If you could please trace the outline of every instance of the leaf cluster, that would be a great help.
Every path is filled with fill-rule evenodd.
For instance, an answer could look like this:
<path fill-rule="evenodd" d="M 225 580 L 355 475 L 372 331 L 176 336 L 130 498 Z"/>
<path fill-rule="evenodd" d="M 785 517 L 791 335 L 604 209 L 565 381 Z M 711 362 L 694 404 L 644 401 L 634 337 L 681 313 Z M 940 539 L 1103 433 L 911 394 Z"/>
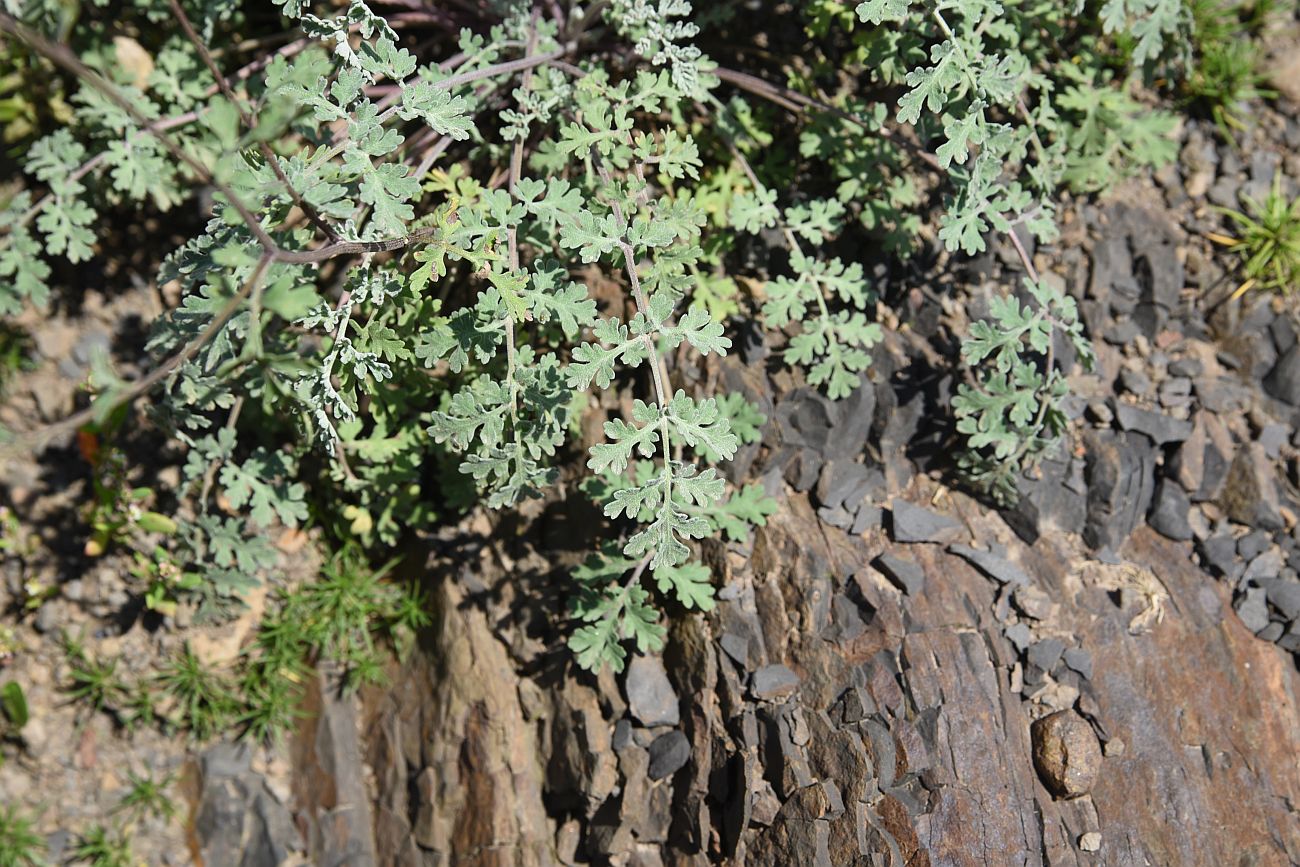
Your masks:
<path fill-rule="evenodd" d="M 383 675 L 378 643 L 421 623 L 417 597 L 394 597 L 354 547 L 379 553 L 475 501 L 494 509 L 557 494 L 563 467 L 574 464 L 585 414 L 608 412 L 584 459 L 610 540 L 575 576 L 573 649 L 581 667 L 623 666 L 628 642 L 645 652 L 663 644 L 662 607 L 709 610 L 713 578 L 696 557 L 700 541 L 719 533 L 739 541 L 775 508 L 757 485 L 730 491 L 718 469 L 764 422 L 744 400 L 683 387 L 682 371 L 730 352 L 729 326 L 748 317 L 775 332 L 780 360 L 835 400 L 859 388 L 882 339 L 875 277 L 887 269 L 857 252 L 867 240 L 906 253 L 930 232 L 951 253 L 980 254 L 997 234 L 1024 232 L 1051 243 L 1057 191 L 1103 189 L 1125 172 L 1171 159 L 1173 116 L 1149 110 L 1123 76 L 1101 70 L 1099 42 L 1132 36 L 1131 64 L 1149 72 L 1171 52 L 1190 22 L 1180 0 L 1105 0 L 1095 31 L 1062 6 L 1022 0 L 823 0 L 786 11 L 816 37 L 783 86 L 717 65 L 696 43 L 709 23 L 726 22 L 735 10 L 695 8 L 689 0 L 612 0 L 559 20 L 516 4 L 492 4 L 492 22 L 426 42 L 409 39 L 364 0 L 332 5 L 277 0 L 276 9 L 306 38 L 230 71 L 245 13 L 223 2 L 186 3 L 197 40 L 123 21 L 141 40 L 111 55 L 91 22 L 64 21 L 43 7 L 25 18 L 46 34 L 84 45 L 68 123 L 34 141 L 23 159 L 28 185 L 0 205 L 0 314 L 47 303 L 54 262 L 83 264 L 98 256 L 112 208 L 173 211 L 200 187 L 213 191 L 206 223 L 164 260 L 156 277 L 181 299 L 154 327 L 147 348 L 160 365 L 150 417 L 185 451 L 179 519 L 151 512 L 152 491 L 129 488 L 124 467 L 104 464 L 92 518 L 95 546 L 132 545 L 146 603 L 164 614 L 196 600 L 205 619 L 231 615 L 248 589 L 275 575 L 274 532 L 319 524 L 339 554 L 319 581 L 278 601 L 237 672 L 207 672 L 187 650 L 169 665 L 165 682 L 189 730 L 206 734 L 233 718 L 261 737 L 289 726 L 304 660 L 334 660 L 355 686 Z M 972 460 L 990 474 L 1031 463 L 1064 433 L 1056 339 L 1091 357 L 1071 300 L 1032 280 L 1025 298 L 1001 298 L 972 330 L 963 358 L 978 374 L 953 403 Z M 82 660 L 75 686 L 89 702 L 144 721 L 151 711 L 108 665 Z M 101 360 L 93 378 L 100 421 L 141 392 Z M 144 2 L 139 20 L 156 24 L 169 10 Z M 244 699 L 222 703 L 236 680 Z M 801 110 L 794 125 L 775 112 Z"/>

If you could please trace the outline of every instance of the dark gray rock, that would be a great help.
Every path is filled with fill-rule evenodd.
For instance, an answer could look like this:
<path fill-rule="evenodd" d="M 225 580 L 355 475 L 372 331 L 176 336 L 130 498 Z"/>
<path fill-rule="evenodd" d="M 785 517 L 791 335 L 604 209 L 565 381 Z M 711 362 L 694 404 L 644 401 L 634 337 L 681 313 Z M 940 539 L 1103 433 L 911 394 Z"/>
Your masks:
<path fill-rule="evenodd" d="M 753 671 L 767 663 L 762 623 L 756 612 L 745 607 L 734 600 L 724 599 L 718 610 L 722 621 L 721 630 L 723 634 L 720 643 L 724 651 L 730 656 L 746 671 Z"/>
<path fill-rule="evenodd" d="M 1085 474 L 1088 483 L 1087 516 L 1083 534 L 1084 542 L 1093 549 L 1107 548 L 1117 550 L 1148 511 L 1154 490 L 1155 448 L 1145 435 L 1133 432 L 1091 431 L 1086 435 L 1087 463 Z"/>
<path fill-rule="evenodd" d="M 1141 334 L 1141 330 L 1136 323 L 1129 319 L 1122 319 L 1102 333 L 1102 339 L 1115 346 L 1128 346 Z"/>
<path fill-rule="evenodd" d="M 787 666 L 780 664 L 774 664 L 763 667 L 754 673 L 751 683 L 751 691 L 754 696 L 762 700 L 773 701 L 781 700 L 793 694 L 798 687 L 800 682 L 799 676 Z"/>
<path fill-rule="evenodd" d="M 1091 679 L 1093 672 L 1093 661 L 1092 654 L 1083 648 L 1073 647 L 1064 651 L 1063 658 L 1067 667 L 1086 679 Z"/>
<path fill-rule="evenodd" d="M 1292 432 L 1290 426 L 1275 422 L 1265 425 L 1260 431 L 1256 441 L 1262 446 L 1267 457 L 1271 460 L 1276 460 L 1280 457 L 1283 447 L 1287 444 Z"/>
<path fill-rule="evenodd" d="M 1237 541 L 1237 554 L 1243 561 L 1250 562 L 1260 555 L 1270 546 L 1272 541 L 1270 535 L 1259 530 L 1247 534 Z"/>
<path fill-rule="evenodd" d="M 1203 540 L 1198 547 L 1203 567 L 1216 576 L 1233 579 L 1244 570 L 1245 564 L 1237 557 L 1235 540 L 1230 533 L 1220 531 Z"/>
<path fill-rule="evenodd" d="M 1018 536 L 1028 544 L 1033 545 L 1042 533 L 1051 530 L 1067 533 L 1081 533 L 1086 519 L 1086 484 L 1084 480 L 1084 462 L 1072 459 L 1062 460 L 1049 458 L 1041 462 L 1034 477 L 1028 478 L 1023 474 L 1017 479 L 1018 499 L 1014 505 L 1001 511 L 1002 517 Z M 1100 404 L 1110 414 L 1110 408 Z"/>
<path fill-rule="evenodd" d="M 1116 286 L 1131 282 L 1133 267 L 1132 258 L 1126 238 L 1108 233 L 1096 243 L 1092 252 L 1092 264 L 1089 293 L 1091 297 L 1104 299 L 1111 295 Z M 1136 295 L 1136 286 L 1132 294 Z"/>
<path fill-rule="evenodd" d="M 665 725 L 674 726 L 680 722 L 680 716 L 678 698 L 668 678 L 662 661 L 658 656 L 635 655 L 628 666 L 625 685 L 629 708 L 632 714 L 643 726 L 650 727 Z"/>
<path fill-rule="evenodd" d="M 49 634 L 58 629 L 65 620 L 66 613 L 62 613 L 52 601 L 48 601 L 39 607 L 33 622 L 34 627 L 40 634 Z"/>
<path fill-rule="evenodd" d="M 1276 152 L 1268 148 L 1252 148 L 1250 160 L 1250 173 L 1249 180 L 1242 185 L 1239 191 L 1239 196 L 1259 202 L 1263 202 L 1270 192 L 1279 157 Z"/>
<path fill-rule="evenodd" d="M 775 422 L 782 443 L 809 448 L 824 454 L 829 447 L 831 431 L 839 415 L 832 402 L 818 391 L 810 388 L 801 388 L 793 391 L 777 405 L 775 413 Z"/>
<path fill-rule="evenodd" d="M 1238 200 L 1238 192 L 1242 184 L 1242 178 L 1234 175 L 1221 175 L 1209 189 L 1208 196 L 1211 202 L 1221 207 L 1236 210 L 1241 206 Z"/>
<path fill-rule="evenodd" d="M 1177 307 L 1183 286 L 1183 265 L 1179 262 L 1177 241 L 1172 227 L 1149 212 L 1120 200 L 1107 208 L 1101 236 L 1092 250 L 1092 277 L 1088 295 L 1107 300 L 1119 325 L 1125 325 L 1152 338 L 1163 328 L 1172 310 Z M 1113 329 L 1105 329 L 1105 338 L 1113 342 Z"/>
<path fill-rule="evenodd" d="M 914 543 L 947 543 L 959 538 L 963 531 L 962 525 L 953 519 L 930 511 L 899 498 L 895 498 L 891 504 L 892 526 L 892 536 L 895 542 Z"/>
<path fill-rule="evenodd" d="M 1291 318 L 1286 316 L 1278 316 L 1269 324 L 1269 331 L 1275 346 L 1279 354 L 1284 354 L 1292 349 L 1300 340 L 1300 336 L 1297 332 L 1295 321 Z"/>
<path fill-rule="evenodd" d="M 841 529 L 848 530 L 853 526 L 855 516 L 840 506 L 829 507 L 823 506 L 817 512 L 819 518 L 828 525 Z"/>
<path fill-rule="evenodd" d="M 879 469 L 869 469 L 858 463 L 841 460 L 832 460 L 824 465 L 815 491 L 818 502 L 825 508 L 842 507 L 852 515 L 858 507 L 868 496 L 883 496 L 885 488 L 885 477 Z"/>
<path fill-rule="evenodd" d="M 841 401 L 831 401 L 817 390 L 810 388 L 794 389 L 775 409 L 775 422 L 782 442 L 810 449 L 820 454 L 823 459 L 853 461 L 864 449 L 874 416 L 876 398 L 874 386 L 864 378 L 857 389 Z"/>
<path fill-rule="evenodd" d="M 1189 378 L 1179 377 L 1171 377 L 1161 384 L 1159 391 L 1159 399 L 1161 406 L 1166 408 L 1187 407 L 1192 403 L 1192 382 Z"/>
<path fill-rule="evenodd" d="M 61 864 L 65 862 L 68 851 L 74 840 L 72 833 L 66 830 L 58 830 L 46 836 L 44 855 L 48 864 Z M 14 865 L 20 863 L 15 858 Z"/>
<path fill-rule="evenodd" d="M 1268 624 L 1264 629 L 1257 633 L 1257 637 L 1268 642 L 1275 642 L 1282 636 L 1286 628 L 1283 623 L 1274 621 Z"/>
<path fill-rule="evenodd" d="M 1158 445 L 1183 442 L 1192 434 L 1192 424 L 1190 420 L 1179 419 L 1160 413 L 1117 402 L 1114 407 L 1116 419 L 1121 429 L 1145 434 Z"/>
<path fill-rule="evenodd" d="M 834 626 L 833 630 L 828 630 L 832 633 L 831 640 L 848 643 L 854 641 L 865 633 L 867 626 L 868 618 L 864 618 L 862 609 L 859 604 L 844 593 L 835 593 L 832 603 L 832 614 Z"/>
<path fill-rule="evenodd" d="M 1193 534 L 1188 518 L 1191 506 L 1188 495 L 1175 481 L 1165 478 L 1160 480 L 1155 489 L 1153 506 L 1148 521 L 1152 528 L 1168 538 L 1178 541 L 1185 541 L 1191 539 Z"/>
<path fill-rule="evenodd" d="M 1300 618 L 1300 582 L 1278 580 L 1271 583 L 1267 588 L 1267 600 L 1282 616 L 1286 621 L 1294 621 Z"/>
<path fill-rule="evenodd" d="M 837 703 L 838 715 L 841 722 L 847 725 L 859 722 L 876 713 L 878 709 L 874 701 L 866 689 L 856 686 L 847 690 Z"/>
<path fill-rule="evenodd" d="M 883 518 L 883 511 L 880 507 L 864 502 L 859 508 L 849 532 L 854 535 L 859 535 L 867 531 L 881 526 Z"/>
<path fill-rule="evenodd" d="M 647 773 L 651 780 L 660 780 L 672 775 L 686 765 L 690 758 L 691 750 L 689 740 L 681 731 L 673 730 L 658 737 L 649 746 L 650 759 Z"/>
<path fill-rule="evenodd" d="M 947 550 L 951 553 L 964 559 L 973 565 L 988 577 L 1002 584 L 1025 585 L 1031 582 L 1030 576 L 1014 563 L 991 552 L 963 545 L 950 545 Z"/>
<path fill-rule="evenodd" d="M 1224 376 L 1198 379 L 1194 387 L 1202 406 L 1213 412 L 1222 414 L 1241 411 L 1251 404 L 1252 396 L 1251 388 L 1244 385 L 1238 377 Z"/>
<path fill-rule="evenodd" d="M 750 668 L 748 650 L 750 641 L 745 637 L 731 632 L 723 635 L 719 642 L 724 651 L 738 664 L 747 669 Z"/>
<path fill-rule="evenodd" d="M 875 559 L 872 565 L 888 578 L 892 583 L 909 596 L 919 595 L 924 590 L 925 575 L 921 567 L 913 561 L 890 554 L 883 554 Z"/>
<path fill-rule="evenodd" d="M 626 718 L 622 718 L 616 724 L 611 740 L 611 746 L 617 752 L 621 751 L 630 746 L 634 746 L 634 728 L 630 720 Z"/>
<path fill-rule="evenodd" d="M 1296 654 L 1300 654 L 1300 622 L 1293 622 L 1284 634 L 1276 640 L 1278 646 L 1287 651 Z"/>
<path fill-rule="evenodd" d="M 1257 586 L 1266 588 L 1273 583 L 1284 579 L 1279 576 L 1283 566 L 1281 552 L 1277 549 L 1271 547 L 1250 561 L 1237 579 L 1237 587 L 1243 589 L 1248 586 Z"/>
<path fill-rule="evenodd" d="M 1300 344 L 1291 346 L 1281 357 L 1263 382 L 1264 389 L 1271 396 L 1294 406 L 1300 406 Z"/>
<path fill-rule="evenodd" d="M 1034 643 L 1029 649 L 1027 655 L 1028 662 L 1046 672 L 1050 672 L 1061 659 L 1065 648 L 1064 643 L 1058 638 L 1049 638 Z"/>
<path fill-rule="evenodd" d="M 812 489 L 816 483 L 824 463 L 824 459 L 819 451 L 809 448 L 798 448 L 793 454 L 785 465 L 784 477 L 796 491 L 805 492 Z"/>
<path fill-rule="evenodd" d="M 247 748 L 224 743 L 212 746 L 200 759 L 199 798 L 194 820 L 194 833 L 204 864 L 220 867 L 278 867 L 289 858 L 290 852 L 302 849 L 300 836 L 286 807 L 278 802 L 266 788 L 260 775 L 251 770 L 251 753 Z"/>
<path fill-rule="evenodd" d="M 1016 623 L 1007 627 L 1003 632 L 1016 648 L 1018 652 L 1024 652 L 1029 645 L 1032 639 L 1032 634 L 1028 625 L 1024 623 Z"/>
<path fill-rule="evenodd" d="M 1176 359 L 1171 361 L 1168 368 L 1169 373 L 1173 376 L 1185 377 L 1190 380 L 1194 379 L 1200 376 L 1204 368 L 1203 363 L 1198 359 L 1194 357 Z"/>
<path fill-rule="evenodd" d="M 1136 396 L 1142 397 L 1150 394 L 1153 386 L 1150 376 L 1144 371 L 1140 369 L 1122 369 L 1118 379 L 1118 384 L 1121 389 Z"/>
<path fill-rule="evenodd" d="M 1258 634 L 1267 627 L 1270 621 L 1266 601 L 1265 591 L 1259 588 L 1250 588 L 1238 599 L 1234 609 L 1243 623 L 1252 633 Z"/>
<path fill-rule="evenodd" d="M 759 718 L 762 723 L 762 752 L 766 775 L 782 799 L 787 799 L 796 791 L 811 785 L 815 782 L 807 751 L 793 740 L 794 733 L 789 714 L 779 712 L 768 705 L 759 709 Z"/>

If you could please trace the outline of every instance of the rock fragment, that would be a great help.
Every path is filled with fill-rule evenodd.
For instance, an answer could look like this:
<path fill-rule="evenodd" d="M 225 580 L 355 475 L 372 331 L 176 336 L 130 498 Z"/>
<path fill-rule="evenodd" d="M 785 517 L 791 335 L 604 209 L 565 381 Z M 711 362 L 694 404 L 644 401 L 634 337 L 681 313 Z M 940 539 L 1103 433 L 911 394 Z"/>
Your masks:
<path fill-rule="evenodd" d="M 962 533 L 962 526 L 955 520 L 915 505 L 902 499 L 896 498 L 891 505 L 893 538 L 895 542 L 912 543 L 947 543 L 959 538 Z"/>
<path fill-rule="evenodd" d="M 1118 434 L 1108 431 L 1094 431 L 1086 436 L 1087 457 L 1086 476 L 1088 485 L 1087 516 L 1083 534 L 1085 543 L 1095 550 L 1103 548 L 1118 550 L 1149 509 L 1154 489 L 1155 451 L 1150 440 L 1143 434 L 1132 432 Z"/>
<path fill-rule="evenodd" d="M 1128 431 L 1135 431 L 1146 435 L 1158 445 L 1184 442 L 1190 437 L 1193 427 L 1192 422 L 1141 408 L 1129 404 L 1117 403 L 1115 410 L 1116 419 L 1121 429 Z"/>
<path fill-rule="evenodd" d="M 1249 588 L 1238 601 L 1236 605 L 1236 611 L 1243 624 L 1253 633 L 1259 634 L 1268 626 L 1270 621 L 1266 601 L 1266 592 L 1260 588 Z"/>
<path fill-rule="evenodd" d="M 754 673 L 751 684 L 751 691 L 756 698 L 769 701 L 778 701 L 788 697 L 797 689 L 800 682 L 799 676 L 787 666 L 780 664 L 774 664 L 763 667 Z"/>
<path fill-rule="evenodd" d="M 1231 466 L 1219 503 L 1229 517 L 1238 522 L 1254 528 L 1274 531 L 1283 529 L 1284 525 L 1281 515 L 1274 471 L 1261 445 L 1254 442 L 1237 454 Z"/>
<path fill-rule="evenodd" d="M 1030 647 L 1027 656 L 1029 662 L 1046 672 L 1050 672 L 1060 660 L 1064 651 L 1064 643 L 1058 638 L 1049 638 L 1039 641 Z"/>
<path fill-rule="evenodd" d="M 1061 710 L 1035 721 L 1031 728 L 1034 764 L 1045 786 L 1055 795 L 1062 798 L 1074 798 L 1086 794 L 1092 787 L 1100 769 L 1102 754 L 1097 738 L 1089 724 L 1071 710 Z"/>
<path fill-rule="evenodd" d="M 1032 619 L 1042 621 L 1051 618 L 1059 608 L 1043 590 L 1033 585 L 1025 584 L 1017 587 L 1013 594 L 1013 600 L 1018 610 Z"/>
<path fill-rule="evenodd" d="M 1294 406 L 1300 406 L 1300 343 L 1296 343 L 1286 352 L 1263 381 L 1264 390 L 1272 396 Z"/>
<path fill-rule="evenodd" d="M 1267 589 L 1267 600 L 1282 616 L 1284 620 L 1293 621 L 1300 618 L 1300 582 L 1282 580 L 1278 579 L 1270 583 Z"/>
<path fill-rule="evenodd" d="M 1225 531 L 1220 531 L 1203 540 L 1199 547 L 1202 565 L 1209 571 L 1217 576 L 1232 579 L 1242 571 L 1245 566 L 1237 558 L 1236 548 L 1237 544 L 1231 534 Z"/>
<path fill-rule="evenodd" d="M 1031 583 L 1031 577 L 1014 563 L 991 552 L 964 545 L 952 545 L 946 550 L 968 561 L 988 577 L 1002 584 L 1027 585 Z"/>
<path fill-rule="evenodd" d="M 917 596 L 923 591 L 925 578 L 924 572 L 920 566 L 914 561 L 889 554 L 882 554 L 874 560 L 872 565 L 908 596 Z"/>
<path fill-rule="evenodd" d="M 670 776 L 683 767 L 689 761 L 691 750 L 689 741 L 680 730 L 672 730 L 656 738 L 649 746 L 650 759 L 647 773 L 651 780 L 659 780 Z"/>
<path fill-rule="evenodd" d="M 1090 652 L 1082 648 L 1075 647 L 1065 650 L 1063 657 L 1066 666 L 1086 679 L 1091 679 L 1093 672 L 1093 660 Z"/>
<path fill-rule="evenodd" d="M 1186 541 L 1192 538 L 1192 530 L 1188 517 L 1191 506 L 1189 497 L 1177 483 L 1167 479 L 1161 479 L 1155 489 L 1153 506 L 1148 521 L 1154 530 L 1175 541 Z"/>
<path fill-rule="evenodd" d="M 661 659 L 655 656 L 637 655 L 629 662 L 625 686 L 629 707 L 633 716 L 645 727 L 674 726 L 680 722 L 680 715 L 678 698 L 669 680 Z"/>

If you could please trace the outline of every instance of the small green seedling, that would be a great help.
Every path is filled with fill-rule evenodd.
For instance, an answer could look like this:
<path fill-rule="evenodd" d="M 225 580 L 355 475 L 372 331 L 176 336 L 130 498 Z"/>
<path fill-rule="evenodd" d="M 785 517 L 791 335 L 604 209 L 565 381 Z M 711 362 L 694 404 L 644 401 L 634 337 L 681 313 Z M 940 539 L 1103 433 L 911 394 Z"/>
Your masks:
<path fill-rule="evenodd" d="M 1279 173 L 1274 176 L 1272 187 L 1263 202 L 1244 196 L 1249 214 L 1224 208 L 1217 209 L 1234 222 L 1239 229 L 1236 237 L 1210 233 L 1209 238 L 1240 257 L 1243 280 L 1230 298 L 1237 299 L 1255 286 L 1290 296 L 1300 285 L 1300 197 L 1287 201 L 1282 188 L 1283 176 Z"/>
<path fill-rule="evenodd" d="M 34 821 L 28 816 L 21 813 L 17 805 L 11 804 L 0 806 L 0 867 L 37 867 L 45 862 L 39 857 L 45 847 L 44 840 L 34 829 Z"/>
<path fill-rule="evenodd" d="M 168 617 L 174 617 L 181 595 L 196 590 L 202 585 L 202 578 L 199 574 L 183 570 L 163 547 L 155 546 L 152 558 L 136 551 L 130 571 L 145 587 L 144 599 L 147 609 Z"/>
<path fill-rule="evenodd" d="M 160 780 L 155 779 L 150 773 L 140 774 L 128 772 L 129 788 L 126 794 L 114 809 L 114 812 L 125 812 L 135 822 L 147 816 L 169 821 L 176 815 L 176 807 L 166 790 L 175 782 L 176 776 L 174 772 L 166 775 Z"/>

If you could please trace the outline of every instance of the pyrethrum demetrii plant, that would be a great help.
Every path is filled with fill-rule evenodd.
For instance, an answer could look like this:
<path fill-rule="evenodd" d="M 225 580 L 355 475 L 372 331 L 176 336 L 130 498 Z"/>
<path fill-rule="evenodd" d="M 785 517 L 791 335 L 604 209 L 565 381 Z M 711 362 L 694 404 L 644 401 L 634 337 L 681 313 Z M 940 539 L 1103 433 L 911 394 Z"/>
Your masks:
<path fill-rule="evenodd" d="M 629 643 L 644 652 L 663 645 L 660 599 L 707 611 L 715 588 L 692 543 L 720 531 L 737 538 L 774 508 L 756 485 L 729 493 L 716 465 L 756 436 L 753 407 L 674 386 L 675 370 L 729 350 L 728 318 L 744 313 L 788 334 L 781 357 L 835 400 L 859 388 L 882 332 L 866 264 L 831 249 L 842 237 L 864 237 L 904 253 L 924 226 L 923 188 L 946 191 L 937 236 L 951 253 L 978 254 L 999 234 L 1019 252 L 1029 281 L 1025 305 L 1009 299 L 973 331 L 964 356 L 980 369 L 955 403 L 958 430 L 969 438 L 968 476 L 1010 496 L 1015 474 L 1051 447 L 1061 433 L 1063 380 L 1050 348 L 1059 330 L 1090 358 L 1072 303 L 1039 279 L 1023 241 L 1055 237 L 1053 195 L 1063 185 L 1089 186 L 1136 129 L 1130 162 L 1158 162 L 1164 117 L 1113 105 L 1119 87 L 1060 56 L 1061 41 L 1103 39 L 1051 4 L 986 0 L 815 2 L 805 11 L 808 33 L 849 37 L 849 68 L 866 84 L 900 88 L 896 103 L 864 103 L 856 92 L 825 92 L 792 72 L 789 86 L 717 64 L 696 47 L 701 25 L 736 27 L 732 3 L 695 14 L 688 0 L 490 3 L 494 24 L 461 31 L 454 50 L 431 60 L 396 28 L 412 18 L 355 0 L 345 7 L 276 0 L 301 37 L 239 69 L 224 68 L 214 47 L 242 19 L 235 3 L 137 0 L 141 16 L 178 22 L 145 71 L 101 50 L 78 56 L 57 38 L 67 22 L 40 4 L 7 0 L 0 31 L 71 76 L 72 122 L 31 144 L 25 163 L 34 191 L 11 196 L 0 215 L 0 311 L 46 302 L 53 258 L 82 263 L 96 255 L 98 210 L 131 204 L 171 210 L 203 186 L 213 193 L 208 225 L 166 259 L 156 280 L 180 287 L 181 302 L 150 337 L 156 370 L 132 383 L 96 366 L 97 414 L 156 388 L 151 414 L 188 449 L 183 478 L 192 511 L 173 535 L 173 556 L 201 576 L 205 611 L 219 617 L 275 559 L 262 531 L 316 519 L 370 547 L 390 546 L 472 493 L 438 470 L 451 464 L 489 507 L 509 507 L 553 487 L 584 408 L 603 390 L 635 388 L 628 413 L 610 418 L 585 462 L 616 536 L 575 573 L 573 650 L 581 667 L 623 666 Z M 1136 63 L 1155 63 L 1162 38 L 1183 26 L 1167 1 L 1110 3 L 1101 12 L 1104 31 L 1133 26 Z M 787 257 L 753 300 L 738 292 L 735 249 L 739 243 L 783 247 Z M 799 112 L 798 171 L 771 165 L 766 155 L 785 110 Z"/>

